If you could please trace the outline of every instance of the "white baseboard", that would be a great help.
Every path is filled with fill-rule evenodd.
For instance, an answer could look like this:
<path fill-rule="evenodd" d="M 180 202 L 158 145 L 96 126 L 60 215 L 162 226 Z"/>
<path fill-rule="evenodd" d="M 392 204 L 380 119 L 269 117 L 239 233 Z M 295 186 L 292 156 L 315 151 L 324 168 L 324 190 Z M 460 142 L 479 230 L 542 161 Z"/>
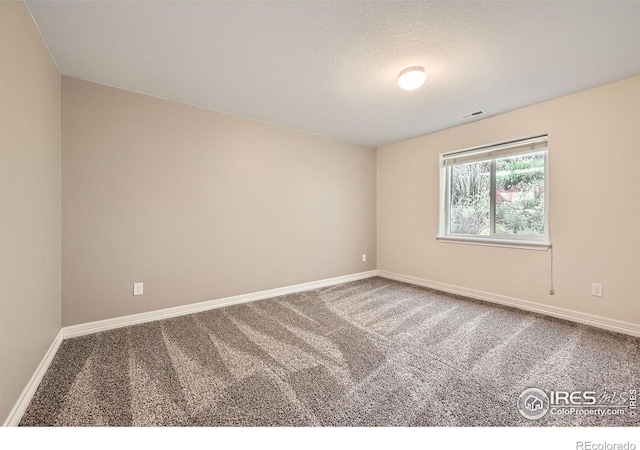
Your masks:
<path fill-rule="evenodd" d="M 202 302 L 159 310 L 76 325 L 62 328 L 56 337 L 45 355 L 2 426 L 18 426 L 20 421 L 57 351 L 63 340 L 67 338 L 76 337 L 126 326 L 194 313 L 236 304 L 285 295 L 372 277 L 377 276 L 377 269 L 364 272 L 283 287 Z"/>
<path fill-rule="evenodd" d="M 616 332 L 640 337 L 640 325 L 632 323 L 553 306 L 486 292 L 428 280 L 420 278 L 390 272 L 378 269 L 378 275 L 385 278 L 430 288 L 449 293 L 509 306 L 524 310 L 551 316 Z"/>
<path fill-rule="evenodd" d="M 359 273 L 240 295 L 148 312 L 76 325 L 62 328 L 56 337 L 27 385 L 5 421 L 3 426 L 17 426 L 44 376 L 63 339 L 85 335 L 126 326 L 190 314 L 231 305 L 280 296 L 377 276 L 430 288 L 441 291 L 522 309 L 633 336 L 640 337 L 640 325 L 544 304 L 428 280 L 381 270 L 372 270 Z"/>
<path fill-rule="evenodd" d="M 60 330 L 29 381 L 3 424 L 5 427 L 9 426 L 13 427 L 19 424 L 40 383 L 53 359 L 59 347 L 63 340 L 62 332 Z"/>
<path fill-rule="evenodd" d="M 377 270 L 369 271 L 310 282 L 234 296 L 185 305 L 114 318 L 65 327 L 61 330 L 63 339 L 80 336 L 142 323 L 190 314 L 222 307 L 285 295 L 343 283 L 377 276 Z"/>
<path fill-rule="evenodd" d="M 117 328 L 205 311 L 231 305 L 249 302 L 343 283 L 378 276 L 438 290 L 449 293 L 509 306 L 625 334 L 640 337 L 640 325 L 554 306 L 453 285 L 433 281 L 411 276 L 381 270 L 380 269 L 310 282 L 196 303 L 137 314 L 92 322 L 61 328 L 62 339 L 85 335 Z"/>

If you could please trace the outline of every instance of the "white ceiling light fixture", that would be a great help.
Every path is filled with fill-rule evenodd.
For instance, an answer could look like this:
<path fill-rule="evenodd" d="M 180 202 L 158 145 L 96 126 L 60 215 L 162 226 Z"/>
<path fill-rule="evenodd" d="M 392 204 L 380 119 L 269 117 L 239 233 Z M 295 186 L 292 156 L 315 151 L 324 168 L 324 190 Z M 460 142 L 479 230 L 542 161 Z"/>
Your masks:
<path fill-rule="evenodd" d="M 418 88 L 423 85 L 425 81 L 427 76 L 423 67 L 418 66 L 414 66 L 405 69 L 400 72 L 397 82 L 400 88 L 410 91 Z"/>

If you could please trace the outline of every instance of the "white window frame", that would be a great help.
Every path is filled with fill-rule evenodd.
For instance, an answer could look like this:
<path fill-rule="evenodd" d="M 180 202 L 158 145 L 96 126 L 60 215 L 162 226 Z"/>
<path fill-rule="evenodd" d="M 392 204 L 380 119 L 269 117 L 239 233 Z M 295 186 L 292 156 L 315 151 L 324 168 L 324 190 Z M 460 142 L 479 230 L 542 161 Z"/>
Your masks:
<path fill-rule="evenodd" d="M 551 246 L 548 218 L 549 206 L 548 134 L 541 134 L 532 136 L 449 152 L 440 154 L 440 217 L 438 241 L 444 242 L 542 250 L 548 250 Z M 541 152 L 545 151 L 544 158 L 544 235 L 533 235 L 495 234 L 495 169 L 496 159 L 522 154 Z M 451 181 L 451 168 L 455 165 L 472 161 L 491 161 L 490 200 L 490 235 L 450 234 L 449 229 L 451 195 L 450 191 Z"/>

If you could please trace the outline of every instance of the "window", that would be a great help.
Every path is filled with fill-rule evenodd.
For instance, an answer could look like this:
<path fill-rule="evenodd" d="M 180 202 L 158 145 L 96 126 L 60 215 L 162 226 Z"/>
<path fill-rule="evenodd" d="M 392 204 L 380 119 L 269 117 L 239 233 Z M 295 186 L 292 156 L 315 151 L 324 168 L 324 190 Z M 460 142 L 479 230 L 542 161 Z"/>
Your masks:
<path fill-rule="evenodd" d="M 544 249 L 550 247 L 547 213 L 548 193 L 547 135 L 541 136 L 441 154 L 441 203 L 439 240 Z"/>

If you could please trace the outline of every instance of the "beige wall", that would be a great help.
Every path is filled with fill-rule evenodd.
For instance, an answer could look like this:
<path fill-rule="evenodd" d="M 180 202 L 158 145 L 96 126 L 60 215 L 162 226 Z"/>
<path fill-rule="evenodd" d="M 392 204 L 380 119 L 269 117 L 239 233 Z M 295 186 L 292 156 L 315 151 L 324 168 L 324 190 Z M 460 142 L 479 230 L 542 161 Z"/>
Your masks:
<path fill-rule="evenodd" d="M 542 103 L 378 149 L 378 269 L 507 296 L 640 324 L 640 200 L 640 150 L 639 137 L 640 107 L 640 76 Z M 544 132 L 549 132 L 549 211 L 555 262 L 555 296 L 548 296 L 550 264 L 550 252 L 445 243 L 437 242 L 439 202 L 439 172 L 438 157 L 439 153 Z M 604 298 L 590 297 L 590 282 L 604 283 Z"/>
<path fill-rule="evenodd" d="M 24 3 L 20 2 L 0 2 L 0 424 L 5 419 L 60 329 L 61 323 L 60 265 L 60 157 L 60 110 L 61 78 Z"/>
<path fill-rule="evenodd" d="M 63 76 L 63 323 L 71 325 L 370 270 L 376 268 L 375 214 L 376 150 L 272 125 L 176 103 Z M 144 296 L 132 296 L 132 283 L 144 281 Z M 369 255 L 366 264 L 361 261 L 362 253 Z"/>

